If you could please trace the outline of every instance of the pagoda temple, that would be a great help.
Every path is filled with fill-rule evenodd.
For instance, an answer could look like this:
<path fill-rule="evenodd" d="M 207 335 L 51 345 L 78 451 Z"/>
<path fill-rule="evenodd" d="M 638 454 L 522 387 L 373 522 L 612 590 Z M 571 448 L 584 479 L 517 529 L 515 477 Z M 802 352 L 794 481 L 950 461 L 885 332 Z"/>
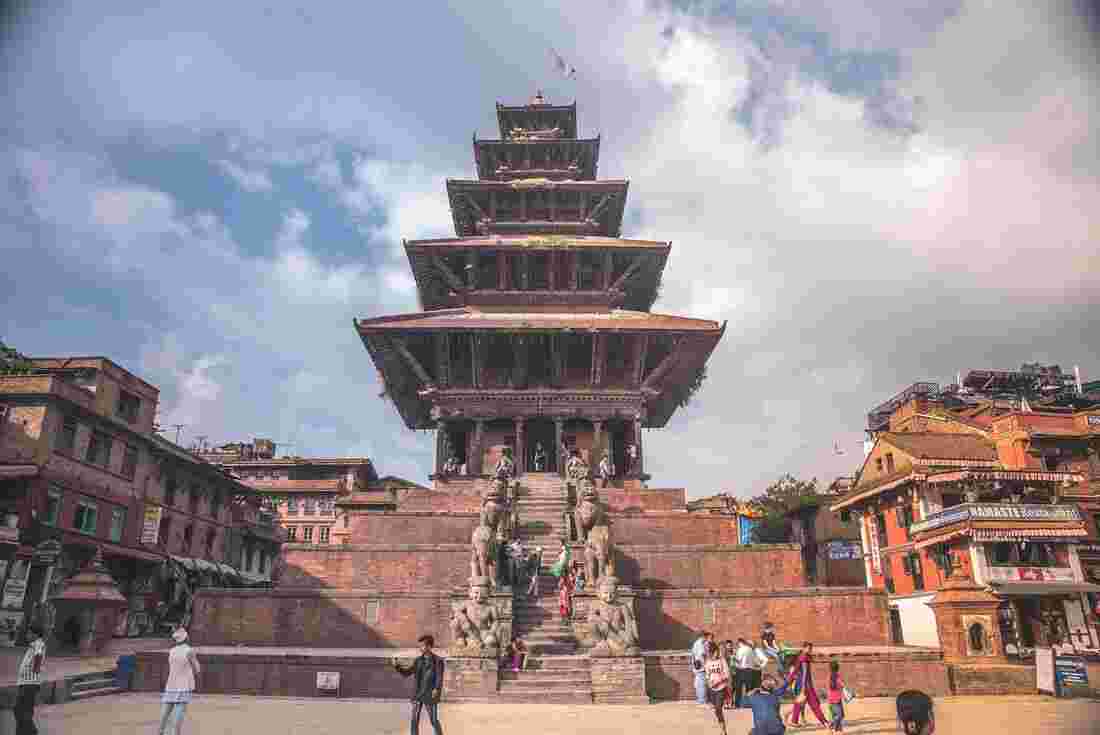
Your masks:
<path fill-rule="evenodd" d="M 518 474 L 539 466 L 561 473 L 563 458 L 575 451 L 592 466 L 608 455 L 616 470 L 616 485 L 638 485 L 645 480 L 642 428 L 662 428 L 704 380 L 706 360 L 724 333 L 724 323 L 652 312 L 672 243 L 620 238 L 628 180 L 597 178 L 600 138 L 579 138 L 576 105 L 549 105 L 540 93 L 524 106 L 497 105 L 499 139 L 473 139 L 477 179 L 448 179 L 447 190 L 455 228 L 455 238 L 406 241 L 404 245 L 418 289 L 422 312 L 356 320 L 355 325 L 381 375 L 387 393 L 410 429 L 437 429 L 436 476 L 448 469 L 474 476 L 488 473 L 506 447 L 512 450 Z"/>

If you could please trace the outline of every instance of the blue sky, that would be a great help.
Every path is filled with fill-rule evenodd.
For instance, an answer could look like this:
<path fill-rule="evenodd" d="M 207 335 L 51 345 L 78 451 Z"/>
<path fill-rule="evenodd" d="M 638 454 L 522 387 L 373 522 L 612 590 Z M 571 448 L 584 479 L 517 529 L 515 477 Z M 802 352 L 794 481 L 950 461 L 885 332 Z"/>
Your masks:
<path fill-rule="evenodd" d="M 416 309 L 415 293 L 399 240 L 452 233 L 443 180 L 473 174 L 471 133 L 493 134 L 495 101 L 523 102 L 541 87 L 552 101 L 578 100 L 582 134 L 603 134 L 601 175 L 632 179 L 624 235 L 673 240 L 673 253 L 658 310 L 730 321 L 699 398 L 646 441 L 656 486 L 685 486 L 693 497 L 724 490 L 751 495 L 784 472 L 827 479 L 856 469 L 865 411 L 914 379 L 949 380 L 956 371 L 1052 360 L 1100 376 L 1100 344 L 1089 318 L 1100 298 L 1096 211 L 1100 211 L 1095 47 L 1078 18 L 1038 7 L 1008 8 L 982 3 L 738 2 L 614 2 L 525 4 L 502 11 L 496 3 L 292 4 L 240 2 L 59 4 L 13 16 L 0 47 L 0 99 L 12 113 L 0 129 L 0 288 L 5 298 L 0 336 L 30 355 L 104 354 L 161 387 L 161 424 L 184 424 L 183 441 L 225 442 L 259 435 L 293 442 L 295 454 L 369 454 L 381 471 L 424 481 L 431 463 L 431 436 L 403 429 L 352 326 L 351 319 Z M 579 70 L 575 82 L 553 77 L 550 46 Z"/>

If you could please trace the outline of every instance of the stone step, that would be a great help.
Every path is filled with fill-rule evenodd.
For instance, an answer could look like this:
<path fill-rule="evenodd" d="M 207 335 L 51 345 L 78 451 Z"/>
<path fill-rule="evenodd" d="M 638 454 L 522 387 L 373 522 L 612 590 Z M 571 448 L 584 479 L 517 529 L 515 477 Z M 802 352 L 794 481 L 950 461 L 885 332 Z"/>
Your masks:
<path fill-rule="evenodd" d="M 532 672 L 522 671 L 517 674 L 510 671 L 506 673 L 518 678 L 512 679 L 506 679 L 502 677 L 499 683 L 499 693 L 530 690 L 541 691 L 548 693 L 563 691 L 591 691 L 591 679 L 564 678 L 550 678 L 540 675 L 548 672 Z"/>
<path fill-rule="evenodd" d="M 532 655 L 545 656 L 568 655 L 576 655 L 579 647 L 576 643 L 538 643 L 529 645 Z"/>
<path fill-rule="evenodd" d="M 570 704 L 592 703 L 591 690 L 557 690 L 550 693 L 538 688 L 530 689 L 509 689 L 498 692 L 498 701 L 512 703 Z"/>
<path fill-rule="evenodd" d="M 122 693 L 126 690 L 111 685 L 110 687 L 104 687 L 79 691 L 73 691 L 70 696 L 70 701 L 74 701 L 115 694 Z"/>
<path fill-rule="evenodd" d="M 587 671 L 589 666 L 589 657 L 585 655 L 556 655 L 546 656 L 538 654 L 531 654 L 526 661 L 528 670 L 571 669 L 582 668 Z"/>
<path fill-rule="evenodd" d="M 500 670 L 500 679 L 511 681 L 571 681 L 577 683 L 583 682 L 590 683 L 590 668 L 571 668 L 563 667 L 555 668 L 533 669 L 529 666 L 518 672 L 514 672 L 509 668 L 502 666 Z"/>
<path fill-rule="evenodd" d="M 78 679 L 74 677 L 70 682 L 70 687 L 72 692 L 82 692 L 105 688 L 114 687 L 115 681 L 113 672 L 108 672 L 105 674 L 98 674 L 93 677 L 82 677 Z"/>

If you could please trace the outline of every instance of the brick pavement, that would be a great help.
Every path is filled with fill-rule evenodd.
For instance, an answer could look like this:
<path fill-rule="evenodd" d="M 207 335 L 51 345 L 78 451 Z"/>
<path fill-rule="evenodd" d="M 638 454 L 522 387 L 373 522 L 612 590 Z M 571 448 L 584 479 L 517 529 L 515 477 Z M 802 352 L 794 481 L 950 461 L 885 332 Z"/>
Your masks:
<path fill-rule="evenodd" d="M 631 735 L 647 733 L 719 733 L 710 709 L 689 703 L 663 703 L 654 705 L 626 706 L 517 704 L 511 705 L 445 704 L 441 710 L 446 735 L 591 735 L 619 732 Z M 374 701 L 258 698 L 211 695 L 199 698 L 191 705 L 184 731 L 206 735 L 252 732 L 276 735 L 307 732 L 311 735 L 342 735 L 365 732 L 374 735 L 398 735 L 407 732 L 408 703 Z M 1024 734 L 1083 735 L 1096 732 L 1096 722 L 1100 720 L 1100 702 L 1032 697 L 943 698 L 937 702 L 938 735 Z M 68 733 L 135 735 L 155 732 L 160 703 L 156 695 L 131 694 L 40 708 L 38 717 L 41 735 L 60 735 Z M 897 732 L 891 699 L 859 699 L 850 706 L 848 733 L 883 735 Z M 747 734 L 751 719 L 747 712 L 730 713 L 730 735 Z M 13 724 L 7 711 L 0 714 L 0 733 L 12 732 Z M 425 721 L 420 732 L 430 735 L 430 725 Z M 804 732 L 827 732 L 818 726 Z"/>

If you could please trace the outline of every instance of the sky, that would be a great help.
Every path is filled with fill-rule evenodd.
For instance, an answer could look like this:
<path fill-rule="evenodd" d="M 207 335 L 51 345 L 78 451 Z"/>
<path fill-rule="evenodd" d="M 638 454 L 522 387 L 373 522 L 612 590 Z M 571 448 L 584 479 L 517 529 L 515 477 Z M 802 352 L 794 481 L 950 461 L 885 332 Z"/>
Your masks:
<path fill-rule="evenodd" d="M 160 388 L 160 425 L 182 424 L 181 444 L 273 438 L 294 455 L 369 455 L 380 472 L 425 482 L 432 463 L 432 435 L 406 429 L 388 400 L 351 320 L 417 310 L 415 289 L 400 240 L 454 235 L 443 181 L 474 176 L 471 134 L 494 137 L 494 102 L 523 103 L 540 88 L 552 103 L 577 101 L 581 135 L 602 134 L 600 175 L 631 180 L 623 236 L 673 241 L 658 310 L 729 322 L 709 365 L 709 378 L 689 406 L 644 439 L 652 487 L 685 487 L 690 498 L 725 492 L 750 497 L 785 473 L 825 482 L 858 469 L 867 410 L 916 380 L 952 381 L 959 370 L 1018 368 L 1024 361 L 1078 365 L 1087 379 L 1100 375 L 1100 108 L 1096 3 L 810 0 L 427 3 L 122 2 L 6 4 L 0 48 L 0 338 L 29 355 L 105 355 Z M 574 80 L 554 74 L 551 47 L 578 70 Z"/>

